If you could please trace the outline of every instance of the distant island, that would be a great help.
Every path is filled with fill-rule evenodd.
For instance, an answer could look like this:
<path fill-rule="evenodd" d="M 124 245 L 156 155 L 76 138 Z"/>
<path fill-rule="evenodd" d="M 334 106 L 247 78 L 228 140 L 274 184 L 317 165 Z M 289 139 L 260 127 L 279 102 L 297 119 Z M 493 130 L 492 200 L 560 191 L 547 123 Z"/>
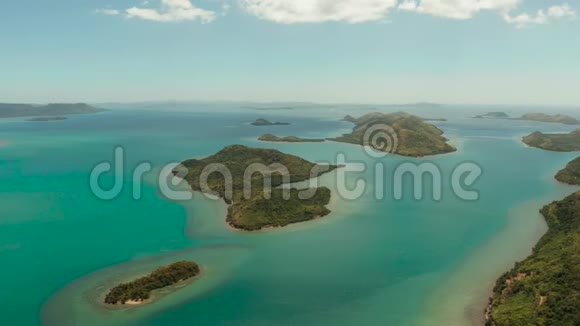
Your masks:
<path fill-rule="evenodd" d="M 89 114 L 107 111 L 107 110 L 93 107 L 84 103 L 68 104 L 54 104 L 42 105 L 20 104 L 12 104 L 0 103 L 0 118 L 9 118 L 24 117 L 41 116 L 45 117 L 50 116 L 75 115 L 76 114 Z"/>
<path fill-rule="evenodd" d="M 258 126 L 277 126 L 286 125 L 290 125 L 290 123 L 274 122 L 272 122 L 268 120 L 260 118 L 261 119 L 258 119 L 252 123 L 251 124 L 251 125 Z"/>
<path fill-rule="evenodd" d="M 152 291 L 170 286 L 182 281 L 195 277 L 200 274 L 200 268 L 195 262 L 180 261 L 158 269 L 153 272 L 149 275 L 128 283 L 121 284 L 113 288 L 106 296 L 104 302 L 111 305 L 124 304 L 141 304 L 150 298 Z"/>
<path fill-rule="evenodd" d="M 523 138 L 522 141 L 526 144 L 530 146 L 552 151 L 565 152 L 580 151 L 580 129 L 576 129 L 576 130 L 566 134 L 546 134 L 539 132 L 535 132 Z"/>
<path fill-rule="evenodd" d="M 35 122 L 41 122 L 58 121 L 67 120 L 67 118 L 65 117 L 40 117 L 36 118 L 31 118 L 26 120 L 26 121 Z"/>
<path fill-rule="evenodd" d="M 554 115 L 549 115 L 541 113 L 529 113 L 531 114 L 526 114 L 519 118 L 521 120 L 535 121 L 553 123 L 559 123 L 564 124 L 575 125 L 580 124 L 580 121 L 572 117 L 565 115 L 558 114 Z"/>
<path fill-rule="evenodd" d="M 278 142 L 289 142 L 293 143 L 302 142 L 323 142 L 326 140 L 324 139 L 311 139 L 295 137 L 295 136 L 280 137 L 270 134 L 264 134 L 258 138 L 259 141 Z"/>
<path fill-rule="evenodd" d="M 485 118 L 498 119 L 506 119 L 510 118 L 508 114 L 504 112 L 489 112 L 487 113 L 482 115 L 478 115 L 473 118 L 483 119 Z"/>
<path fill-rule="evenodd" d="M 325 207 L 330 202 L 331 193 L 327 187 L 308 189 L 290 189 L 290 198 L 284 198 L 285 190 L 278 188 L 284 184 L 300 182 L 314 178 L 338 168 L 334 165 L 318 165 L 292 155 L 285 154 L 277 150 L 252 148 L 240 145 L 232 145 L 209 157 L 200 160 L 194 159 L 185 161 L 180 164 L 186 169 L 187 174 L 184 178 L 194 191 L 209 192 L 224 199 L 229 206 L 227 217 L 227 221 L 233 228 L 249 231 L 255 231 L 266 228 L 281 227 L 291 224 L 310 220 L 328 215 L 330 211 Z M 213 163 L 223 164 L 232 175 L 231 184 L 226 182 L 225 178 L 219 173 L 213 173 L 208 176 L 206 189 L 202 189 L 200 182 L 200 177 L 204 168 Z M 249 166 L 256 163 L 262 164 L 267 167 L 258 169 L 250 178 L 251 190 L 249 198 L 244 197 L 244 176 Z M 265 194 L 269 189 L 264 188 L 264 176 L 270 176 L 272 186 L 270 199 L 266 199 Z M 300 191 L 312 191 L 314 195 L 306 199 L 299 197 Z M 229 197 L 227 191 L 228 186 L 233 191 Z M 174 172 L 177 176 L 181 167 L 177 167 Z M 283 171 L 282 166 L 287 168 L 287 174 Z M 271 169 L 272 164 L 280 165 Z"/>
<path fill-rule="evenodd" d="M 448 153 L 456 151 L 456 149 L 448 144 L 446 138 L 442 136 L 443 132 L 438 128 L 425 122 L 422 118 L 403 112 L 399 112 L 388 114 L 378 113 L 370 113 L 357 118 L 348 115 L 342 120 L 351 122 L 355 124 L 353 131 L 349 134 L 334 138 L 329 138 L 329 140 L 360 145 L 364 145 L 364 139 L 365 132 L 375 125 L 382 124 L 390 126 L 396 134 L 397 145 L 394 149 L 394 154 L 413 157 L 420 157 Z M 374 148 L 378 150 L 385 150 L 381 148 Z"/>
<path fill-rule="evenodd" d="M 549 227 L 548 231 L 541 239 L 534 249 L 532 255 L 523 261 L 516 264 L 514 268 L 499 279 L 494 289 L 494 294 L 485 313 L 487 326 L 518 325 L 578 325 L 580 315 L 580 192 L 576 192 L 563 200 L 545 206 L 541 211 Z"/>
<path fill-rule="evenodd" d="M 574 118 L 566 115 L 558 114 L 554 115 L 550 115 L 542 113 L 531 113 L 525 114 L 518 118 L 511 118 L 507 113 L 503 112 L 488 112 L 488 113 L 481 115 L 474 116 L 474 118 L 481 119 L 502 119 L 517 120 L 532 121 L 552 123 L 558 123 L 571 125 L 575 125 L 580 124 L 580 120 Z"/>
<path fill-rule="evenodd" d="M 556 175 L 555 179 L 561 182 L 572 185 L 580 185 L 580 156 L 569 163 L 567 165 L 564 169 L 560 170 Z"/>

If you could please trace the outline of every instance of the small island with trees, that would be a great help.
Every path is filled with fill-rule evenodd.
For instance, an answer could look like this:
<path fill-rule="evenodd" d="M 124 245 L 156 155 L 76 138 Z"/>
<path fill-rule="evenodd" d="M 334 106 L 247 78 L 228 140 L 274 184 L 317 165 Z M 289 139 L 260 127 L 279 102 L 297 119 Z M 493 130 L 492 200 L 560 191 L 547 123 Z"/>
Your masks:
<path fill-rule="evenodd" d="M 509 119 L 510 117 L 507 113 L 503 112 L 489 112 L 487 113 L 482 115 L 478 115 L 473 118 L 480 119 Z"/>
<path fill-rule="evenodd" d="M 539 132 L 535 132 L 523 138 L 522 141 L 529 146 L 551 151 L 566 152 L 580 151 L 580 129 L 578 129 L 566 134 L 546 134 Z"/>
<path fill-rule="evenodd" d="M 280 137 L 270 134 L 264 134 L 258 138 L 259 141 L 274 142 L 288 142 L 292 143 L 307 142 L 323 142 L 326 140 L 324 139 L 314 139 L 302 138 L 294 136 Z"/>
<path fill-rule="evenodd" d="M 365 134 L 369 129 L 376 125 L 385 125 L 390 127 L 395 134 L 385 136 L 395 138 L 390 140 L 397 143 L 395 147 L 388 150 L 394 150 L 393 154 L 412 157 L 419 157 L 449 153 L 457 150 L 446 142 L 449 140 L 442 136 L 444 132 L 432 124 L 426 123 L 422 118 L 403 112 L 399 112 L 387 114 L 375 112 L 367 114 L 357 118 L 351 116 L 347 116 L 342 120 L 351 122 L 355 124 L 353 131 L 349 134 L 345 134 L 339 137 L 327 139 L 334 141 L 362 145 L 369 145 L 380 151 L 385 149 L 376 147 L 374 141 L 368 144 L 364 144 L 365 140 Z"/>
<path fill-rule="evenodd" d="M 152 291 L 164 288 L 200 275 L 200 268 L 196 263 L 187 261 L 180 261 L 160 268 L 151 273 L 150 275 L 140 278 L 128 283 L 123 283 L 111 289 L 105 298 L 104 302 L 109 305 L 142 304 L 150 299 Z"/>
<path fill-rule="evenodd" d="M 499 278 L 494 289 L 494 293 L 485 312 L 486 325 L 491 326 L 514 325 L 578 325 L 580 316 L 580 192 L 576 192 L 564 199 L 545 206 L 541 211 L 549 227 L 548 231 L 540 240 L 534 249 L 532 255 L 523 261 L 516 264 L 514 268 Z"/>
<path fill-rule="evenodd" d="M 331 211 L 326 208 L 330 201 L 331 193 L 327 187 L 295 189 L 284 189 L 280 186 L 304 181 L 315 178 L 339 167 L 335 165 L 321 165 L 313 163 L 292 155 L 285 154 L 277 150 L 253 148 L 240 145 L 232 145 L 209 157 L 202 159 L 193 159 L 185 161 L 172 172 L 178 176 L 184 167 L 187 174 L 183 177 L 194 191 L 210 193 L 223 199 L 229 206 L 227 216 L 227 221 L 231 227 L 242 230 L 255 231 L 267 228 L 283 227 L 295 223 L 307 221 L 328 215 Z M 218 164 L 227 170 L 231 177 L 229 181 L 217 170 L 207 175 L 207 181 L 204 188 L 201 182 L 204 169 L 213 164 Z M 270 179 L 271 187 L 265 187 L 264 182 L 266 178 Z M 247 171 L 251 171 L 248 178 Z"/>
<path fill-rule="evenodd" d="M 290 123 L 276 122 L 272 122 L 268 120 L 260 118 L 251 123 L 251 125 L 256 126 L 281 126 L 290 125 Z"/>
<path fill-rule="evenodd" d="M 558 172 L 555 178 L 559 181 L 571 185 L 580 185 L 580 157 L 579 157 L 568 163 L 566 167 Z"/>

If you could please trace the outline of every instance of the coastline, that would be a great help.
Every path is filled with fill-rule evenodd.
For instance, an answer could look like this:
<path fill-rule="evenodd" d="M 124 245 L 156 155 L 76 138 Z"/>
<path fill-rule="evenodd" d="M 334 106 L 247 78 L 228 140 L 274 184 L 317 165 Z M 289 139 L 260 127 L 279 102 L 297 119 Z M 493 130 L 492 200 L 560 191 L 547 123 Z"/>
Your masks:
<path fill-rule="evenodd" d="M 494 236 L 484 243 L 472 253 L 467 255 L 464 261 L 443 279 L 439 283 L 427 303 L 425 312 L 417 324 L 422 325 L 444 324 L 450 326 L 476 325 L 481 326 L 485 325 L 485 312 L 497 280 L 501 275 L 512 268 L 516 262 L 523 260 L 531 254 L 533 248 L 548 229 L 545 220 L 538 210 L 544 205 L 572 193 L 574 189 L 563 187 L 548 195 L 523 202 L 510 209 L 507 214 L 507 225 Z M 446 302 L 439 302 L 441 297 L 447 297 Z"/>

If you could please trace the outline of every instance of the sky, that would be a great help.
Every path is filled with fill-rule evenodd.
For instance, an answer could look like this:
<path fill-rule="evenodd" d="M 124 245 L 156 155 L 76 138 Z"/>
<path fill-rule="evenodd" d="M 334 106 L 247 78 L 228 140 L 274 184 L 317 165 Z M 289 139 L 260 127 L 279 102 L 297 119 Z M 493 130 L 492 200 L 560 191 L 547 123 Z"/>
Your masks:
<path fill-rule="evenodd" d="M 274 102 L 367 103 L 403 103 L 430 102 L 455 104 L 552 105 L 580 106 L 580 0 L 548 0 L 133 0 L 19 0 L 0 2 L 0 102 L 40 103 L 57 102 L 117 102 L 215 100 Z"/>

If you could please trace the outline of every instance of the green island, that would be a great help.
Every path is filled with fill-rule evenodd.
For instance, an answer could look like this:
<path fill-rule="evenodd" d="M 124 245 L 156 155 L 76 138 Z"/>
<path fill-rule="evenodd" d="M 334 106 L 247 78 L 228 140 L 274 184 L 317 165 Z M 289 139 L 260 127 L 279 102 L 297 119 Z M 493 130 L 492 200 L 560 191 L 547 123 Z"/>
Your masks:
<path fill-rule="evenodd" d="M 260 118 L 255 121 L 251 123 L 251 125 L 256 126 L 275 126 L 290 125 L 290 123 L 276 122 L 272 122 L 268 120 Z"/>
<path fill-rule="evenodd" d="M 541 211 L 549 227 L 548 231 L 540 240 L 534 249 L 532 255 L 523 261 L 516 264 L 512 270 L 504 274 L 496 283 L 493 296 L 485 313 L 486 325 L 491 326 L 516 325 L 543 325 L 547 326 L 556 325 L 578 325 L 580 318 L 580 192 L 577 192 L 562 200 L 545 206 Z"/>
<path fill-rule="evenodd" d="M 26 121 L 35 122 L 43 122 L 56 121 L 60 121 L 67 120 L 67 118 L 65 117 L 39 117 L 37 118 L 31 118 L 26 120 Z"/>
<path fill-rule="evenodd" d="M 20 104 L 14 104 L 0 103 L 0 118 L 30 117 L 35 116 L 57 116 L 79 114 L 90 114 L 108 111 L 104 109 L 96 108 L 84 103 L 66 104 L 61 103 L 42 105 Z"/>
<path fill-rule="evenodd" d="M 160 268 L 154 271 L 149 275 L 128 283 L 123 283 L 111 289 L 105 298 L 104 302 L 111 305 L 139 304 L 143 303 L 151 297 L 151 292 L 155 290 L 161 289 L 189 279 L 195 277 L 200 274 L 200 268 L 196 263 L 187 261 L 180 261 Z"/>
<path fill-rule="evenodd" d="M 546 134 L 539 132 L 535 132 L 523 138 L 522 141 L 529 146 L 543 149 L 552 151 L 565 152 L 580 151 L 580 129 L 578 129 L 566 134 Z"/>
<path fill-rule="evenodd" d="M 370 113 L 358 118 L 347 116 L 342 120 L 351 122 L 355 124 L 353 131 L 349 134 L 345 134 L 339 137 L 327 139 L 334 141 L 361 145 L 365 145 L 365 133 L 373 126 L 382 124 L 390 126 L 396 134 L 397 146 L 394 146 L 394 154 L 413 157 L 421 157 L 431 155 L 443 154 L 456 151 L 457 150 L 446 142 L 449 140 L 442 136 L 444 132 L 433 125 L 426 123 L 422 118 L 403 112 L 398 112 L 389 114 L 379 113 Z M 375 146 L 372 142 L 368 145 L 374 146 L 376 150 L 385 150 Z M 390 137 L 395 138 L 392 134 Z"/>
<path fill-rule="evenodd" d="M 574 125 L 580 124 L 580 121 L 572 117 L 565 115 L 560 114 L 552 115 L 545 114 L 541 113 L 530 113 L 522 116 L 519 120 L 536 121 L 540 122 L 557 123 L 565 124 Z"/>
<path fill-rule="evenodd" d="M 337 165 L 319 165 L 295 156 L 286 154 L 276 150 L 252 148 L 240 145 L 232 145 L 209 157 L 200 160 L 194 159 L 185 161 L 173 171 L 177 176 L 183 167 L 187 173 L 184 177 L 193 191 L 211 193 L 223 199 L 229 205 L 227 217 L 227 221 L 233 228 L 249 231 L 256 231 L 266 228 L 281 227 L 291 224 L 310 220 L 328 215 L 330 211 L 325 207 L 330 202 L 331 194 L 330 190 L 326 187 L 284 190 L 279 187 L 286 184 L 305 181 L 336 169 Z M 231 174 L 231 180 L 227 181 L 221 173 L 215 172 L 208 175 L 206 184 L 207 188 L 203 189 L 200 183 L 202 171 L 211 164 L 222 164 Z M 256 163 L 261 164 L 249 178 L 245 188 L 244 181 L 244 176 L 249 166 Z M 270 178 L 272 187 L 264 187 L 264 178 Z M 244 189 L 251 189 L 245 196 Z M 289 198 L 284 197 L 284 193 L 289 193 Z M 312 196 L 301 196 L 306 193 Z M 227 193 L 231 188 L 231 194 Z M 270 199 L 266 198 L 270 193 Z"/>
<path fill-rule="evenodd" d="M 259 141 L 280 142 L 291 142 L 295 143 L 300 142 L 323 142 L 326 140 L 324 139 L 311 139 L 295 137 L 295 136 L 280 137 L 270 134 L 264 134 L 258 138 Z"/>
<path fill-rule="evenodd" d="M 473 118 L 482 119 L 508 119 L 509 117 L 509 115 L 507 113 L 503 112 L 489 112 L 487 113 L 482 115 L 478 115 Z"/>
<path fill-rule="evenodd" d="M 561 182 L 572 185 L 580 185 L 580 156 L 569 163 L 567 165 L 564 169 L 560 170 L 556 175 L 555 179 Z"/>

